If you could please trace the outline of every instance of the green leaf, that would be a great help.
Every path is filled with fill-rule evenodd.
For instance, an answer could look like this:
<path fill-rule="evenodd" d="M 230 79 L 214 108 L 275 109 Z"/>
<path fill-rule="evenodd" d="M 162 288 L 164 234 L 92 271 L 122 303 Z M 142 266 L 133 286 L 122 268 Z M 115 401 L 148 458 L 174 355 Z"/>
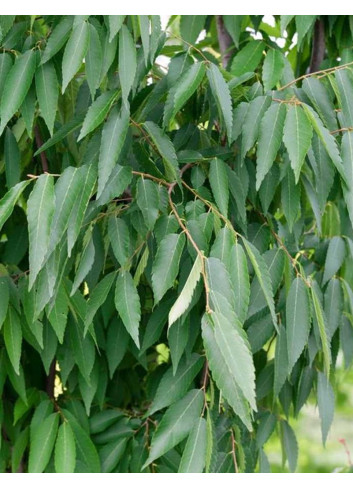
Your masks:
<path fill-rule="evenodd" d="M 119 34 L 119 76 L 122 92 L 122 99 L 126 102 L 134 81 L 136 70 L 137 69 L 136 52 L 135 44 L 129 30 L 126 25 L 122 25 Z"/>
<path fill-rule="evenodd" d="M 203 269 L 203 261 L 199 254 L 196 259 L 185 284 L 175 303 L 174 304 L 169 313 L 168 319 L 168 323 L 169 327 L 186 312 L 188 308 L 191 303 L 194 291 L 201 276 L 201 273 Z"/>
<path fill-rule="evenodd" d="M 206 421 L 204 418 L 200 417 L 190 433 L 183 452 L 178 471 L 180 473 L 202 473 L 206 463 L 207 430 Z"/>
<path fill-rule="evenodd" d="M 93 164 L 83 166 L 77 169 L 75 187 L 76 190 L 76 183 L 78 183 L 80 187 L 80 191 L 77 195 L 73 205 L 71 211 L 67 225 L 67 239 L 68 255 L 70 258 L 72 249 L 80 233 L 86 210 L 96 182 L 97 172 L 96 163 L 91 163 Z"/>
<path fill-rule="evenodd" d="M 353 81 L 352 76 L 350 70 L 343 69 L 335 71 L 335 78 L 337 83 L 341 98 L 341 103 L 342 111 L 345 122 L 345 127 L 353 127 L 353 104 L 352 100 L 353 94 Z"/>
<path fill-rule="evenodd" d="M 283 128 L 285 119 L 286 111 L 284 104 L 274 102 L 266 112 L 261 122 L 260 129 L 257 153 L 256 188 L 258 190 L 264 178 L 270 170 L 278 151 L 282 141 Z"/>
<path fill-rule="evenodd" d="M 341 322 L 343 306 L 343 293 L 340 281 L 338 278 L 332 278 L 329 282 L 327 288 L 325 292 L 324 301 L 324 309 L 325 315 L 327 319 L 328 334 L 330 339 L 332 338 L 337 329 Z"/>
<path fill-rule="evenodd" d="M 87 303 L 87 307 L 85 319 L 85 325 L 87 329 L 92 323 L 94 317 L 98 310 L 104 303 L 112 286 L 114 280 L 116 276 L 116 272 L 114 271 L 105 276 L 95 287 L 91 293 L 89 299 Z"/>
<path fill-rule="evenodd" d="M 67 123 L 61 126 L 56 133 L 39 148 L 33 155 L 36 156 L 50 148 L 55 145 L 81 126 L 83 121 L 83 115 L 78 115 L 71 120 Z"/>
<path fill-rule="evenodd" d="M 300 50 L 304 39 L 308 32 L 310 30 L 314 23 L 317 17 L 316 15 L 296 15 L 295 18 L 296 27 L 298 34 L 298 40 L 297 42 L 298 46 L 298 50 Z"/>
<path fill-rule="evenodd" d="M 21 105 L 31 85 L 36 66 L 36 53 L 32 49 L 17 57 L 5 80 L 4 87 L 1 99 L 0 110 L 1 123 L 0 128 L 0 135 L 3 131 L 5 126 Z"/>
<path fill-rule="evenodd" d="M 56 26 L 52 32 L 49 38 L 41 59 L 41 64 L 43 64 L 50 60 L 63 46 L 66 42 L 69 37 L 72 28 L 73 22 L 73 16 L 67 16 L 62 19 Z"/>
<path fill-rule="evenodd" d="M 31 289 L 36 278 L 42 267 L 50 242 L 50 230 L 55 207 L 55 199 L 53 181 L 53 177 L 47 174 L 43 174 L 37 180 L 28 200 L 28 207 L 27 212 L 29 239 L 29 265 L 30 269 L 29 278 L 29 289 Z"/>
<path fill-rule="evenodd" d="M 10 285 L 8 279 L 8 277 L 0 275 L 0 326 L 0 330 L 6 317 L 9 303 L 10 291 Z"/>
<path fill-rule="evenodd" d="M 263 51 L 265 47 L 264 41 L 254 40 L 247 43 L 245 47 L 240 50 L 233 59 L 230 71 L 235 76 L 239 76 L 245 73 L 255 71 L 263 56 Z"/>
<path fill-rule="evenodd" d="M 326 328 L 326 320 L 322 306 L 314 285 L 318 284 L 314 284 L 311 288 L 312 303 L 313 301 L 315 315 L 319 329 L 320 336 L 322 347 L 324 364 L 326 375 L 328 376 L 330 371 L 331 357 L 329 342 L 327 337 Z"/>
<path fill-rule="evenodd" d="M 126 223 L 123 219 L 115 217 L 111 217 L 108 221 L 108 233 L 110 241 L 114 254 L 118 261 L 121 266 L 125 266 L 130 256 L 130 240 L 129 229 Z"/>
<path fill-rule="evenodd" d="M 19 183 L 21 171 L 20 160 L 20 153 L 18 145 L 15 137 L 12 131 L 7 127 L 5 135 L 4 156 L 5 163 L 6 181 L 8 189 L 9 189 Z"/>
<path fill-rule="evenodd" d="M 181 15 L 180 22 L 180 33 L 182 38 L 186 43 L 191 44 L 195 44 L 200 33 L 203 28 L 206 19 L 206 15 Z"/>
<path fill-rule="evenodd" d="M 28 185 L 32 181 L 29 180 L 20 182 L 10 189 L 0 201 L 0 231 L 4 224 L 10 216 L 17 201 L 21 195 L 24 190 Z"/>
<path fill-rule="evenodd" d="M 181 256 L 185 243 L 185 238 L 184 234 L 178 234 L 172 233 L 164 237 L 159 246 L 152 269 L 152 286 L 154 294 L 155 303 L 158 303 L 164 296 L 168 289 L 172 287 L 179 271 L 179 264 Z"/>
<path fill-rule="evenodd" d="M 255 98 L 251 101 L 248 109 L 245 116 L 244 123 L 242 128 L 241 157 L 243 159 L 248 151 L 254 146 L 255 142 L 258 138 L 260 127 L 260 123 L 262 120 L 264 115 L 271 103 L 271 97 L 265 96 L 260 96 Z"/>
<path fill-rule="evenodd" d="M 275 415 L 267 411 L 260 420 L 260 422 L 257 431 L 256 437 L 256 441 L 258 448 L 261 448 L 267 441 L 273 432 L 275 428 L 277 423 L 277 419 Z"/>
<path fill-rule="evenodd" d="M 279 335 L 277 336 L 275 352 L 274 382 L 274 395 L 278 396 L 285 382 L 288 375 L 288 357 L 287 338 L 287 334 L 284 325 L 279 326 Z"/>
<path fill-rule="evenodd" d="M 255 391 L 255 372 L 251 352 L 249 346 L 244 340 L 243 336 L 240 332 L 236 325 L 231 323 L 228 319 L 219 312 L 215 312 L 211 314 L 214 325 L 214 336 L 218 346 L 221 351 L 230 372 L 239 386 L 243 394 L 253 409 L 256 410 Z"/>
<path fill-rule="evenodd" d="M 211 63 L 207 71 L 207 74 L 212 93 L 215 99 L 218 109 L 220 115 L 223 121 L 229 141 L 233 140 L 232 139 L 232 126 L 233 120 L 232 107 L 232 103 L 229 88 L 221 73 L 219 69 L 215 64 Z"/>
<path fill-rule="evenodd" d="M 321 427 L 323 444 L 325 445 L 329 431 L 333 421 L 335 404 L 335 397 L 333 389 L 326 375 L 321 372 L 318 372 L 318 381 L 317 390 L 318 404 L 321 421 Z"/>
<path fill-rule="evenodd" d="M 288 106 L 285 122 L 283 140 L 286 146 L 295 176 L 295 182 L 297 185 L 299 178 L 301 169 L 305 159 L 305 157 L 310 147 L 313 131 L 309 120 L 306 114 L 300 106 L 295 105 L 293 106 Z"/>
<path fill-rule="evenodd" d="M 91 24 L 89 24 L 89 28 L 90 32 L 89 37 L 89 43 L 86 56 L 85 57 L 85 62 L 87 77 L 87 82 L 89 86 L 92 99 L 93 100 L 95 96 L 96 91 L 100 84 L 103 62 L 103 51 L 101 41 L 98 33 L 95 27 Z"/>
<path fill-rule="evenodd" d="M 287 342 L 289 366 L 289 372 L 291 372 L 293 367 L 307 343 L 310 329 L 311 322 L 310 305 L 307 287 L 301 277 L 296 277 L 292 283 L 288 294 L 286 306 L 286 322 Z"/>
<path fill-rule="evenodd" d="M 166 412 L 160 422 L 152 438 L 150 453 L 148 458 L 143 467 L 144 468 L 163 455 L 187 437 L 197 421 L 200 415 L 203 403 L 203 394 L 202 390 L 195 389 L 190 391 L 180 400 L 174 403 Z"/>
<path fill-rule="evenodd" d="M 202 321 L 202 336 L 205 348 L 207 359 L 212 373 L 212 377 L 216 383 L 218 388 L 222 391 L 222 395 L 227 401 L 234 411 L 240 418 L 248 429 L 250 432 L 252 429 L 249 406 L 232 372 L 229 367 L 226 357 L 227 353 L 221 349 L 216 340 L 213 325 L 211 320 L 211 316 L 204 315 Z"/>
<path fill-rule="evenodd" d="M 2 94 L 5 83 L 6 78 L 13 64 L 12 58 L 10 54 L 5 52 L 4 52 L 0 54 L 0 99 Z"/>
<path fill-rule="evenodd" d="M 110 90 L 112 91 L 105 92 L 96 99 L 89 108 L 85 117 L 78 140 L 79 141 L 95 129 L 102 123 L 110 109 L 114 101 L 118 94 L 118 91 L 114 90 Z"/>
<path fill-rule="evenodd" d="M 121 320 L 117 318 L 113 318 L 110 323 L 108 328 L 106 342 L 106 354 L 109 368 L 110 378 L 112 378 L 116 369 L 119 365 L 123 358 L 126 352 L 129 343 L 130 337 L 125 328 Z"/>
<path fill-rule="evenodd" d="M 314 77 L 307 77 L 303 82 L 302 87 L 306 95 L 307 95 L 316 111 L 317 112 L 327 128 L 332 131 L 337 129 L 337 122 L 333 103 L 330 97 L 329 92 L 324 85 L 320 80 Z"/>
<path fill-rule="evenodd" d="M 283 179 L 281 183 L 281 197 L 284 214 L 287 220 L 290 232 L 292 232 L 294 223 L 298 219 L 299 215 L 300 205 L 300 185 L 295 183 L 295 178 L 294 174 L 290 168 L 288 168 L 287 173 Z"/>
<path fill-rule="evenodd" d="M 84 21 L 75 26 L 65 47 L 62 62 L 62 93 L 64 93 L 69 83 L 76 74 L 80 68 L 88 48 L 90 31 L 88 22 Z"/>
<path fill-rule="evenodd" d="M 20 374 L 20 362 L 22 347 L 22 333 L 21 322 L 20 317 L 17 312 L 14 308 L 10 306 L 8 310 L 7 316 L 4 322 L 4 338 L 6 349 L 8 355 L 14 370 L 18 376 Z"/>
<path fill-rule="evenodd" d="M 36 71 L 35 76 L 36 91 L 41 114 L 45 121 L 51 136 L 53 136 L 54 121 L 55 121 L 58 103 L 59 89 L 54 63 L 48 62 L 44 64 L 40 64 Z"/>
<path fill-rule="evenodd" d="M 250 296 L 250 285 L 248 269 L 246 257 L 243 248 L 240 244 L 234 244 L 231 250 L 229 272 L 235 295 L 235 311 L 241 323 L 245 321 L 247 314 Z"/>
<path fill-rule="evenodd" d="M 222 159 L 216 158 L 210 162 L 209 176 L 209 180 L 214 197 L 217 205 L 221 213 L 226 217 L 228 216 L 229 188 L 228 185 L 228 179 L 227 166 Z"/>
<path fill-rule="evenodd" d="M 273 291 L 271 278 L 266 263 L 263 258 L 260 254 L 256 247 L 244 238 L 242 238 L 246 251 L 251 262 L 265 297 L 268 306 L 270 310 L 271 315 L 274 326 L 278 329 L 273 296 Z"/>
<path fill-rule="evenodd" d="M 99 450 L 99 454 L 101 461 L 102 473 L 112 472 L 125 452 L 127 442 L 127 438 L 122 438 L 105 445 Z"/>
<path fill-rule="evenodd" d="M 175 374 L 173 372 L 173 367 L 170 367 L 163 376 L 156 391 L 152 404 L 148 412 L 150 415 L 157 411 L 162 409 L 171 405 L 185 395 L 195 377 L 201 369 L 204 362 L 202 357 L 194 352 L 189 359 L 181 361 Z"/>
<path fill-rule="evenodd" d="M 205 64 L 201 62 L 191 65 L 182 75 L 177 81 L 177 83 L 170 89 L 164 111 L 164 117 L 163 121 L 165 127 L 171 122 L 200 85 L 205 75 Z"/>
<path fill-rule="evenodd" d="M 321 121 L 315 112 L 309 105 L 303 104 L 302 106 L 308 117 L 315 131 L 322 142 L 334 165 L 340 174 L 345 183 L 348 184 L 341 158 L 338 150 L 337 145 L 335 138 L 331 135 L 328 129 L 324 127 Z"/>
<path fill-rule="evenodd" d="M 76 465 L 76 447 L 74 435 L 72 430 L 68 422 L 64 421 L 59 428 L 56 442 L 55 447 L 55 469 L 57 473 L 73 473 Z"/>
<path fill-rule="evenodd" d="M 11 469 L 12 473 L 18 472 L 22 458 L 27 447 L 29 439 L 29 430 L 28 425 L 18 436 L 12 448 L 11 461 Z"/>
<path fill-rule="evenodd" d="M 164 163 L 166 176 L 169 181 L 174 181 L 178 179 L 179 175 L 179 169 L 178 162 L 175 150 L 173 145 L 167 135 L 163 132 L 161 128 L 151 121 L 146 121 L 143 125 L 156 147 L 158 151 L 161 155 Z"/>
<path fill-rule="evenodd" d="M 76 443 L 77 455 L 80 460 L 85 464 L 86 472 L 93 473 L 101 473 L 101 466 L 98 454 L 95 446 L 86 432 L 75 418 L 72 413 L 64 409 L 62 411 L 64 415 L 68 420 L 70 426 L 74 434 Z"/>
<path fill-rule="evenodd" d="M 28 470 L 29 473 L 40 473 L 44 471 L 49 462 L 54 446 L 58 430 L 59 418 L 59 413 L 53 413 L 43 420 L 41 424 L 34 429 L 31 433 L 30 449 L 29 453 Z"/>
<path fill-rule="evenodd" d="M 265 58 L 263 65 L 262 75 L 264 86 L 264 90 L 267 91 L 273 88 L 281 79 L 284 68 L 284 57 L 280 50 L 276 49 L 269 49 Z"/>
<path fill-rule="evenodd" d="M 232 38 L 236 48 L 240 47 L 239 46 L 239 41 L 240 35 L 242 31 L 242 26 L 244 19 L 247 16 L 241 15 L 223 15 L 222 17 L 226 28 L 228 32 Z"/>
<path fill-rule="evenodd" d="M 138 179 L 137 186 L 137 204 L 141 211 L 143 215 L 146 224 L 149 230 L 153 229 L 155 223 L 157 219 L 159 212 L 159 194 L 157 185 L 153 182 L 142 177 Z"/>
<path fill-rule="evenodd" d="M 88 274 L 92 268 L 94 263 L 95 257 L 95 247 L 93 237 L 90 230 L 88 230 L 84 238 L 82 251 L 79 263 L 76 272 L 75 277 L 70 294 L 70 296 L 74 295 L 77 290 Z"/>
<path fill-rule="evenodd" d="M 62 284 L 60 286 L 53 302 L 52 307 L 47 314 L 48 319 L 54 330 L 60 343 L 63 343 L 65 330 L 66 328 L 68 312 L 69 308 L 68 299 L 65 288 Z"/>
<path fill-rule="evenodd" d="M 282 433 L 282 442 L 287 459 L 290 471 L 293 472 L 295 471 L 297 465 L 298 455 L 298 445 L 295 434 L 293 430 L 288 423 L 284 420 L 281 421 Z"/>
<path fill-rule="evenodd" d="M 109 43 L 111 43 L 114 38 L 121 28 L 122 25 L 126 16 L 124 15 L 108 15 L 109 36 Z"/>
<path fill-rule="evenodd" d="M 84 378 L 89 382 L 92 369 L 94 364 L 95 358 L 95 348 L 92 340 L 89 335 L 83 336 L 84 331 L 83 326 L 78 318 L 70 321 L 68 325 L 69 335 L 70 344 L 71 348 L 75 355 L 75 362 Z"/>
<path fill-rule="evenodd" d="M 123 322 L 126 329 L 134 341 L 137 347 L 139 348 L 139 326 L 141 315 L 141 310 L 140 299 L 132 277 L 130 273 L 126 271 L 119 273 L 116 283 L 115 294 L 115 306 Z"/>
<path fill-rule="evenodd" d="M 108 118 L 103 127 L 98 166 L 98 185 L 97 198 L 99 198 L 103 191 L 112 173 L 112 171 L 119 158 L 121 152 L 125 141 L 129 126 L 129 112 L 123 104 L 120 112 L 115 108 L 112 109 Z"/>
<path fill-rule="evenodd" d="M 322 283 L 324 284 L 334 276 L 338 272 L 342 265 L 345 259 L 346 255 L 345 243 L 343 239 L 339 236 L 335 236 L 330 240 L 326 256 L 324 274 Z"/>

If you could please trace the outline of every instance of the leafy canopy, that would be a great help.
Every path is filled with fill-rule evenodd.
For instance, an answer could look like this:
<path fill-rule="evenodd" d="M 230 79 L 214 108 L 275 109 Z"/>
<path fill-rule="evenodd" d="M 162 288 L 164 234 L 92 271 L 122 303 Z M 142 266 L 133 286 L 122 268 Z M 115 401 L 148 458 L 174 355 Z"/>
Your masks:
<path fill-rule="evenodd" d="M 353 127 L 352 18 L 347 16 L 276 16 L 272 27 L 259 16 L 172 16 L 165 30 L 158 16 L 0 16 L 0 398 L 0 472 L 247 472 L 271 470 L 266 455 L 266 442 L 277 431 L 289 470 L 297 469 L 298 445 L 291 423 L 312 392 L 317 399 L 324 443 L 327 438 L 334 414 L 335 396 L 333 387 L 338 353 L 342 350 L 346 368 L 353 359 Z"/>

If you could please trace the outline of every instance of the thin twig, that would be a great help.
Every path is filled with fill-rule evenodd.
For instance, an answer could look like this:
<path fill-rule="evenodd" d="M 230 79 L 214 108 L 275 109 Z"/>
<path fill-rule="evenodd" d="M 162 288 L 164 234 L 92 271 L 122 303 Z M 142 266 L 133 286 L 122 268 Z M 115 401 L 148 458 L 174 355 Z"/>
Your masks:
<path fill-rule="evenodd" d="M 235 471 L 237 473 L 239 473 L 239 470 L 236 457 L 236 443 L 233 431 L 233 429 L 230 430 L 231 434 L 232 450 L 232 455 Z"/>

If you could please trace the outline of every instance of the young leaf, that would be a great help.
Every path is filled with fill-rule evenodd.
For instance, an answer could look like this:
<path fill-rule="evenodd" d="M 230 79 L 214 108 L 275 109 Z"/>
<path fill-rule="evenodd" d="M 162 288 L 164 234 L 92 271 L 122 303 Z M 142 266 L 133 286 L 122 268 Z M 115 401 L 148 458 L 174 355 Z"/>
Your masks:
<path fill-rule="evenodd" d="M 59 413 L 53 413 L 43 420 L 43 421 L 31 434 L 31 439 L 29 456 L 28 469 L 28 473 L 40 473 L 44 471 L 50 459 L 54 446 L 58 430 L 59 418 Z"/>
<path fill-rule="evenodd" d="M 207 430 L 206 425 L 206 421 L 201 416 L 190 433 L 182 455 L 178 471 L 180 473 L 202 473 L 206 463 Z"/>
<path fill-rule="evenodd" d="M 53 181 L 53 177 L 47 174 L 43 174 L 37 180 L 28 200 L 28 208 L 27 212 L 29 239 L 29 264 L 30 268 L 29 279 L 29 289 L 31 289 L 36 278 L 42 267 L 50 241 L 50 231 L 55 205 L 55 199 Z"/>
<path fill-rule="evenodd" d="M 286 325 L 289 368 L 289 372 L 291 372 L 293 367 L 307 343 L 310 329 L 311 321 L 309 297 L 307 287 L 304 282 L 299 276 L 293 281 L 287 297 L 286 312 Z"/>
<path fill-rule="evenodd" d="M 215 200 L 219 209 L 222 214 L 226 217 L 228 216 L 228 207 L 229 195 L 228 178 L 227 167 L 223 160 L 216 158 L 210 162 L 209 179 L 212 191 L 214 195 Z"/>
<path fill-rule="evenodd" d="M 143 467 L 144 468 L 163 455 L 187 437 L 200 415 L 203 403 L 203 394 L 202 390 L 195 389 L 190 391 L 180 400 L 176 402 L 167 410 L 159 424 L 152 438 L 150 453 L 148 458 Z"/>
<path fill-rule="evenodd" d="M 124 101 L 126 102 L 134 81 L 137 66 L 136 55 L 136 51 L 135 44 L 129 30 L 126 25 L 122 25 L 119 34 L 119 76 L 122 92 L 122 96 Z"/>
<path fill-rule="evenodd" d="M 193 294 L 197 284 L 201 276 L 201 273 L 203 269 L 203 261 L 199 254 L 197 257 L 191 270 L 187 280 L 178 298 L 171 309 L 169 313 L 168 319 L 168 323 L 169 327 L 186 312 L 192 300 Z"/>
<path fill-rule="evenodd" d="M 116 283 L 115 294 L 115 306 L 123 322 L 126 329 L 134 341 L 137 347 L 139 348 L 139 324 L 141 316 L 141 308 L 139 296 L 130 273 L 126 271 L 119 273 Z"/>
<path fill-rule="evenodd" d="M 1 123 L 0 128 L 0 134 L 3 132 L 4 128 L 8 122 L 21 105 L 31 85 L 36 66 L 36 54 L 34 50 L 29 50 L 17 57 L 5 80 L 4 87 L 1 99 L 0 110 Z"/>
<path fill-rule="evenodd" d="M 73 473 L 76 465 L 76 447 L 74 435 L 70 426 L 68 422 L 64 421 L 59 428 L 56 442 L 55 447 L 55 469 L 57 473 Z"/>
<path fill-rule="evenodd" d="M 75 26 L 66 45 L 62 61 L 62 93 L 64 93 L 69 83 L 80 68 L 87 51 L 89 43 L 89 37 L 90 31 L 88 22 L 84 21 Z"/>
<path fill-rule="evenodd" d="M 195 44 L 200 33 L 203 28 L 206 19 L 206 15 L 181 15 L 180 22 L 180 33 L 183 40 L 190 44 Z"/>
<path fill-rule="evenodd" d="M 297 185 L 299 178 L 301 169 L 310 146 L 313 132 L 310 122 L 307 116 L 301 107 L 297 105 L 288 107 L 285 122 L 283 140 L 286 146 L 295 176 L 295 182 Z"/>
<path fill-rule="evenodd" d="M 286 110 L 284 104 L 274 102 L 266 112 L 261 122 L 257 154 L 256 186 L 257 191 L 258 190 L 264 178 L 270 169 L 275 159 L 281 143 Z"/>
<path fill-rule="evenodd" d="M 163 297 L 168 289 L 172 287 L 179 271 L 179 264 L 181 256 L 185 243 L 185 238 L 184 234 L 177 234 L 173 233 L 164 237 L 159 246 L 153 266 L 152 271 L 152 286 L 154 294 L 155 303 L 158 303 Z"/>
<path fill-rule="evenodd" d="M 89 28 L 90 32 L 89 37 L 89 43 L 86 56 L 85 57 L 85 62 L 87 73 L 87 82 L 89 86 L 92 99 L 92 101 L 95 97 L 96 91 L 100 84 L 103 62 L 103 51 L 101 41 L 98 33 L 95 27 L 91 24 L 89 24 Z"/>

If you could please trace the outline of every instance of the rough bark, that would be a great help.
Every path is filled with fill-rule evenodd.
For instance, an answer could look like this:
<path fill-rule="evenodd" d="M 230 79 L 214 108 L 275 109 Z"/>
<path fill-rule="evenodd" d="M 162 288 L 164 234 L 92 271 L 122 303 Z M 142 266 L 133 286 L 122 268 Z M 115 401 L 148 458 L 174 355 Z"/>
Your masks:
<path fill-rule="evenodd" d="M 225 24 L 224 26 L 223 16 L 217 14 L 216 19 L 217 31 L 220 51 L 222 59 L 222 64 L 223 68 L 226 68 L 231 57 L 232 57 L 234 49 L 231 49 L 233 42 L 231 37 L 226 29 Z"/>
<path fill-rule="evenodd" d="M 310 62 L 309 73 L 318 71 L 323 60 L 325 55 L 325 35 L 324 22 L 322 18 L 316 20 L 314 28 L 314 33 L 312 45 L 311 61 Z"/>

